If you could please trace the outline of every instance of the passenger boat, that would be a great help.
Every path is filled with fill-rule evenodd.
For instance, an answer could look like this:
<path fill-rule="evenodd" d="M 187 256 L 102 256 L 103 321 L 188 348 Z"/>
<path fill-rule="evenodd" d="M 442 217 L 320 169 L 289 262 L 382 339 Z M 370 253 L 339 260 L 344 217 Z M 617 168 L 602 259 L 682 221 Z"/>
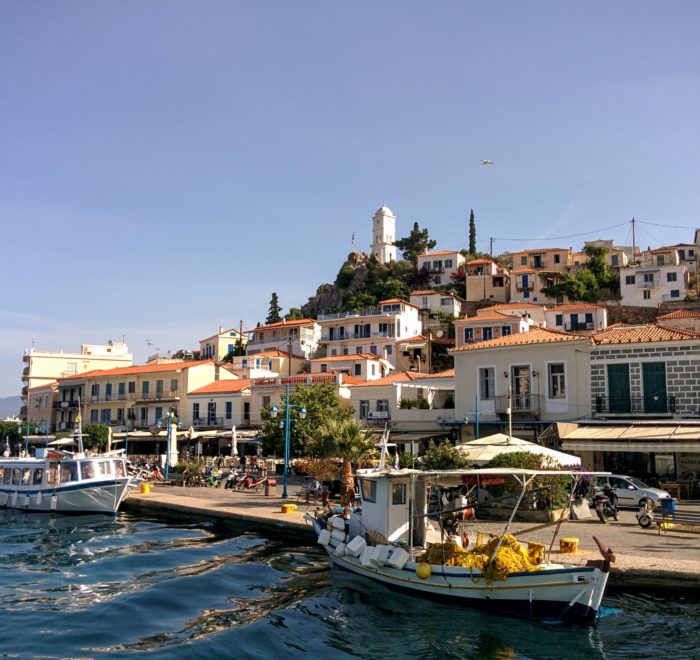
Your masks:
<path fill-rule="evenodd" d="M 570 471 L 539 471 L 520 469 L 480 469 L 433 471 L 383 469 L 358 471 L 361 507 L 353 511 L 320 510 L 306 515 L 334 565 L 385 584 L 424 596 L 435 597 L 529 619 L 563 622 L 589 623 L 595 620 L 604 594 L 613 553 L 596 540 L 604 559 L 581 566 L 552 562 L 541 544 L 523 545 L 507 533 L 516 512 L 536 477 L 576 475 Z M 468 528 L 475 532 L 473 496 L 486 479 L 502 478 L 510 474 L 520 485 L 520 490 L 502 534 L 489 539 L 479 534 L 468 542 L 464 531 Z M 431 518 L 437 522 L 437 528 L 432 528 Z"/>
<path fill-rule="evenodd" d="M 108 454 L 89 456 L 84 453 L 82 445 L 82 434 L 78 417 L 74 438 L 78 445 L 78 451 L 74 452 L 52 447 L 38 448 L 34 457 L 0 457 L 0 507 L 36 512 L 58 513 L 62 514 L 87 513 L 115 514 L 127 494 L 131 479 L 127 471 L 127 462 L 125 458 Z"/>

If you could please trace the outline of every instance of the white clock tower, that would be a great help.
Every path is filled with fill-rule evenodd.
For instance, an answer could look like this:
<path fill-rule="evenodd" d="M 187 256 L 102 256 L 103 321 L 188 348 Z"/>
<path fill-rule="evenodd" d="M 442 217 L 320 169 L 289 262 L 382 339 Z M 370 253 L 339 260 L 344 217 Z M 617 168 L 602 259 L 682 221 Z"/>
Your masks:
<path fill-rule="evenodd" d="M 383 204 L 376 212 L 373 217 L 373 226 L 372 231 L 373 241 L 371 247 L 372 253 L 380 263 L 388 263 L 396 260 L 397 249 L 393 244 L 396 240 L 395 235 L 396 227 L 395 229 L 396 218 L 391 209 Z"/>

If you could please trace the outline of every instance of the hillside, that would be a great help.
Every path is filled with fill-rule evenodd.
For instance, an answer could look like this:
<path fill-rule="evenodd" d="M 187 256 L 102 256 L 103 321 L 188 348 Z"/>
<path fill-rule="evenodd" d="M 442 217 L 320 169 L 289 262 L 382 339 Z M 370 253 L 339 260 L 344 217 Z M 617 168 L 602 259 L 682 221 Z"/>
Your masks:
<path fill-rule="evenodd" d="M 18 396 L 12 396 L 10 397 L 0 398 L 0 420 L 9 417 L 18 416 L 22 403 L 22 399 Z"/>

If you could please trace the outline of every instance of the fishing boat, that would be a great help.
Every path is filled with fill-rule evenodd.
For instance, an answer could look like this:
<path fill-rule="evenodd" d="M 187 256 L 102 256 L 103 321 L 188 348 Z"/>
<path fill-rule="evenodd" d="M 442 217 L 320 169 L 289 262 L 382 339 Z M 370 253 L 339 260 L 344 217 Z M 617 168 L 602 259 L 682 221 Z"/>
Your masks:
<path fill-rule="evenodd" d="M 0 507 L 27 511 L 66 514 L 89 513 L 116 514 L 129 489 L 131 478 L 127 471 L 127 462 L 125 458 L 112 454 L 86 455 L 83 448 L 80 420 L 78 416 L 72 442 L 78 444 L 77 452 L 62 449 L 60 444 L 37 448 L 34 457 L 0 457 Z"/>
<path fill-rule="evenodd" d="M 426 471 L 384 468 L 358 471 L 361 507 L 339 511 L 321 509 L 305 514 L 334 565 L 378 582 L 423 596 L 435 597 L 529 619 L 563 622 L 589 623 L 595 620 L 604 594 L 613 553 L 597 541 L 603 560 L 589 562 L 585 567 L 554 562 L 542 544 L 522 544 L 508 533 L 516 512 L 537 481 L 549 476 L 572 476 L 575 483 L 581 474 L 562 470 L 541 471 L 521 469 L 481 469 Z M 512 510 L 501 535 L 473 534 L 479 528 L 475 519 L 475 495 L 486 482 L 505 479 L 519 484 L 519 493 L 513 496 Z M 564 516 L 552 523 L 556 526 L 552 545 Z"/>

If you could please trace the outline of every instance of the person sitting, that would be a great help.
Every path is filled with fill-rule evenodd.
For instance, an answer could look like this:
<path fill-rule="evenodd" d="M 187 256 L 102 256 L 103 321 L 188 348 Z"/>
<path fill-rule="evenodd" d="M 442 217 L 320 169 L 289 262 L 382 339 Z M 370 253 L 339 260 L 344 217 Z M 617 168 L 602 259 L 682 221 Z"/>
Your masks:
<path fill-rule="evenodd" d="M 322 486 L 319 480 L 314 477 L 312 477 L 307 486 L 307 501 L 312 500 L 319 499 L 322 494 Z"/>

